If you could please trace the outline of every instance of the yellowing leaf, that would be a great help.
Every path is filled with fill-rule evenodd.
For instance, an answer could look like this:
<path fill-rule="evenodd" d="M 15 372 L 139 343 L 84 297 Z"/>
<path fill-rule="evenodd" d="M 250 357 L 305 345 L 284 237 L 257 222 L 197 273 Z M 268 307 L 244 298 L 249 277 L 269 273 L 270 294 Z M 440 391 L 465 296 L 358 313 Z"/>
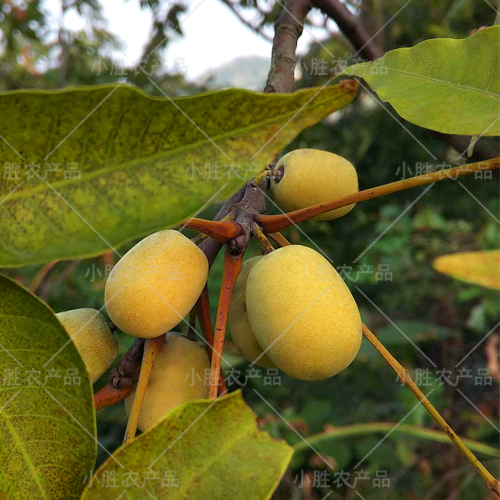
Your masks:
<path fill-rule="evenodd" d="M 478 31 L 465 39 L 444 38 L 427 40 L 411 48 L 403 48 L 390 51 L 378 60 L 354 65 L 345 69 L 344 74 L 358 76 L 364 79 L 375 91 L 382 100 L 390 102 L 403 118 L 422 127 L 449 134 L 499 136 L 500 132 L 498 113 L 500 102 L 500 26 L 493 26 Z"/>
<path fill-rule="evenodd" d="M 467 252 L 444 255 L 434 259 L 433 268 L 440 272 L 469 283 L 481 285 L 485 287 L 500 290 L 500 250 L 487 251 Z"/>
<path fill-rule="evenodd" d="M 97 448 L 95 438 L 95 417 L 92 388 L 83 362 L 70 338 L 51 310 L 35 296 L 8 278 L 0 276 L 0 491 L 7 494 L 6 498 L 20 500 L 69 500 L 79 498 L 84 486 L 84 480 L 94 468 Z"/>
<path fill-rule="evenodd" d="M 293 453 L 292 448 L 282 441 L 276 440 L 257 428 L 256 417 L 237 392 L 214 401 L 200 400 L 182 405 L 173 410 L 168 416 L 128 445 L 119 449 L 103 464 L 82 496 L 82 500 L 115 500 L 120 497 L 130 499 L 206 500 L 210 499 L 225 500 L 262 500 L 269 499 L 284 473 Z M 109 487 L 109 477 L 114 477 L 116 487 Z"/>
<path fill-rule="evenodd" d="M 281 149 L 300 132 L 350 102 L 356 93 L 356 88 L 342 85 L 306 89 L 292 94 L 265 94 L 235 89 L 230 89 L 181 98 L 153 98 L 129 85 L 112 85 L 68 89 L 61 91 L 14 91 L 0 94 L 0 119 L 3 125 L 0 150 L 0 266 L 11 267 L 48 261 L 96 255 L 129 240 L 178 223 L 207 205 L 223 199 L 269 163 Z"/>

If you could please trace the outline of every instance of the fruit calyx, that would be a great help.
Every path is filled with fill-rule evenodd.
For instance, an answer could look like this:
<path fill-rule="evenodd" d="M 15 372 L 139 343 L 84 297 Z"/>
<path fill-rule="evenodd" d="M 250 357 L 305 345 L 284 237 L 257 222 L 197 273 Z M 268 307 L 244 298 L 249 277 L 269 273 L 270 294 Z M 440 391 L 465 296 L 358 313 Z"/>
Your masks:
<path fill-rule="evenodd" d="M 279 183 L 282 179 L 284 175 L 285 167 L 285 165 L 281 165 L 277 168 L 274 168 L 272 176 L 273 180 L 275 184 L 279 184 Z"/>

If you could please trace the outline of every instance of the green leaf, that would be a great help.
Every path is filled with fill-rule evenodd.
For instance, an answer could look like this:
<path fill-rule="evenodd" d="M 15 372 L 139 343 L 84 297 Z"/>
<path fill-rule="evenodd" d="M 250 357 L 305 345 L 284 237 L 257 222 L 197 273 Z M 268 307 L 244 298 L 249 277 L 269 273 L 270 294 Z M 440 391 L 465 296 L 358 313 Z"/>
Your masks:
<path fill-rule="evenodd" d="M 0 143 L 0 164 L 4 170 L 0 183 L 0 266 L 15 266 L 96 255 L 132 239 L 178 223 L 209 204 L 224 198 L 270 162 L 278 152 L 300 132 L 350 102 L 357 90 L 351 86 L 341 85 L 307 89 L 291 94 L 266 94 L 230 89 L 175 99 L 153 98 L 130 86 L 112 85 L 51 91 L 17 91 L 0 94 L 0 114 L 4 126 Z"/>
<path fill-rule="evenodd" d="M 128 499 L 156 498 L 173 500 L 180 499 L 229 499 L 244 498 L 250 500 L 269 499 L 284 473 L 293 453 L 293 449 L 284 442 L 272 439 L 267 433 L 258 430 L 255 415 L 244 402 L 239 391 L 214 401 L 201 400 L 188 403 L 177 407 L 152 428 L 128 445 L 117 450 L 114 454 L 97 472 L 89 488 L 85 490 L 81 500 L 114 500 L 122 495 Z M 114 477 L 117 487 L 110 488 L 106 481 L 110 477 Z"/>
<path fill-rule="evenodd" d="M 83 362 L 70 338 L 51 310 L 35 296 L 11 280 L 0 275 L 0 464 L 0 499 L 5 492 L 7 498 L 24 499 L 64 500 L 78 498 L 84 487 L 84 479 L 94 468 L 97 450 L 95 436 L 95 417 L 92 388 Z"/>
<path fill-rule="evenodd" d="M 446 38 L 427 40 L 411 48 L 403 48 L 390 51 L 376 61 L 357 64 L 347 68 L 343 73 L 363 78 L 376 92 L 382 101 L 389 102 L 403 118 L 419 126 L 449 134 L 499 136 L 500 132 L 498 121 L 498 109 L 500 101 L 500 82 L 499 71 L 500 49 L 500 26 L 494 26 L 477 31 L 466 39 L 454 39 Z"/>
<path fill-rule="evenodd" d="M 500 250 L 467 252 L 444 255 L 439 257 L 434 260 L 433 265 L 434 269 L 442 273 L 452 276 L 457 279 L 470 283 L 479 285 L 496 290 L 500 290 Z"/>
<path fill-rule="evenodd" d="M 377 330 L 377 337 L 384 345 L 389 346 L 408 345 L 410 340 L 416 343 L 431 341 L 447 338 L 453 334 L 453 330 L 442 326 L 416 320 L 403 320 L 397 322 L 396 326 L 390 325 Z M 370 343 L 364 340 L 358 355 L 362 361 L 364 356 L 370 358 L 374 356 L 380 356 Z"/>
<path fill-rule="evenodd" d="M 296 454 L 301 454 L 310 450 L 309 445 L 314 447 L 319 444 L 328 441 L 333 441 L 356 437 L 374 433 L 383 433 L 387 436 L 405 435 L 411 437 L 443 443 L 453 444 L 446 433 L 428 428 L 406 424 L 387 422 L 375 422 L 371 423 L 363 423 L 333 428 L 330 431 L 307 437 L 307 443 L 300 441 L 294 448 Z M 468 438 L 461 438 L 464 443 L 470 450 L 487 456 L 498 457 L 500 453 L 499 449 Z"/>

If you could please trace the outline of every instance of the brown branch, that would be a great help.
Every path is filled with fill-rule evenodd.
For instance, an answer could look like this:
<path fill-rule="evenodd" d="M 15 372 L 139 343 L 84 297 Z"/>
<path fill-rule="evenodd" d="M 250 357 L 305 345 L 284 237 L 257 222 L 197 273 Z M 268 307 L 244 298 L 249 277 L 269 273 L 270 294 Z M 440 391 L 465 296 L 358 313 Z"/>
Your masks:
<path fill-rule="evenodd" d="M 242 234 L 228 242 L 228 248 L 233 255 L 239 255 L 244 253 L 249 241 L 252 226 L 258 216 L 265 213 L 266 209 L 266 200 L 265 193 L 269 186 L 269 179 L 265 177 L 260 179 L 259 186 L 253 181 L 247 183 L 244 194 L 240 202 L 236 203 L 232 207 L 236 215 L 235 222 L 239 224 L 242 229 Z"/>
<path fill-rule="evenodd" d="M 427 398 L 413 380 L 406 369 L 401 365 L 383 345 L 373 333 L 363 323 L 362 328 L 363 334 L 397 374 L 401 382 L 406 385 L 421 403 L 469 462 L 472 464 L 486 484 L 490 491 L 500 497 L 500 482 L 496 479 L 490 473 L 462 441 Z"/>
<path fill-rule="evenodd" d="M 312 218 L 316 216 L 335 209 L 403 190 L 432 183 L 446 179 L 452 179 L 478 171 L 500 169 L 500 158 L 493 159 L 474 163 L 437 171 L 383 185 L 356 193 L 340 199 L 322 203 L 284 214 L 274 215 L 259 215 L 256 220 L 263 229 L 266 234 L 280 231 L 290 226 Z"/>
<path fill-rule="evenodd" d="M 285 0 L 283 6 L 283 10 L 276 22 L 273 43 L 271 59 L 271 65 L 264 91 L 269 93 L 276 92 L 286 93 L 295 91 L 295 79 L 294 75 L 296 47 L 298 39 L 302 33 L 305 18 L 312 7 L 311 0 Z"/>
<path fill-rule="evenodd" d="M 212 355 L 210 381 L 209 398 L 212 399 L 216 398 L 218 393 L 220 373 L 222 356 L 225 334 L 228 313 L 231 298 L 236 280 L 241 268 L 244 252 L 234 257 L 226 246 L 224 261 L 224 271 L 219 300 L 216 322 Z"/>
<path fill-rule="evenodd" d="M 373 60 L 383 56 L 383 51 L 377 45 L 373 37 L 370 37 L 361 24 L 358 17 L 350 12 L 346 6 L 338 0 L 312 0 L 313 5 L 318 8 L 335 21 L 339 28 L 353 46 L 358 53 L 368 60 Z"/>
<path fill-rule="evenodd" d="M 243 15 L 239 11 L 234 3 L 229 0 L 221 0 L 235 15 L 239 20 L 241 22 L 257 34 L 261 36 L 268 41 L 272 41 L 272 38 L 267 35 L 262 29 L 262 25 L 253 25 L 252 23 L 245 19 Z"/>
<path fill-rule="evenodd" d="M 214 218 L 214 220 L 220 220 L 229 214 L 233 205 L 241 201 L 244 195 L 247 186 L 246 184 L 225 201 Z M 210 266 L 211 266 L 223 245 L 210 237 L 200 243 L 199 247 L 206 255 Z"/>
<path fill-rule="evenodd" d="M 127 398 L 133 391 L 138 381 L 140 372 L 143 355 L 145 339 L 138 338 L 119 361 L 117 366 L 111 372 L 109 376 L 109 383 L 94 395 L 94 398 L 96 411 L 102 408 L 113 405 Z M 113 330 L 116 329 L 116 325 L 110 324 L 114 326 Z"/>
<path fill-rule="evenodd" d="M 144 339 L 138 337 L 120 360 L 115 368 L 111 372 L 109 376 L 109 382 L 111 386 L 117 389 L 124 389 L 135 386 L 139 376 L 144 347 Z"/>

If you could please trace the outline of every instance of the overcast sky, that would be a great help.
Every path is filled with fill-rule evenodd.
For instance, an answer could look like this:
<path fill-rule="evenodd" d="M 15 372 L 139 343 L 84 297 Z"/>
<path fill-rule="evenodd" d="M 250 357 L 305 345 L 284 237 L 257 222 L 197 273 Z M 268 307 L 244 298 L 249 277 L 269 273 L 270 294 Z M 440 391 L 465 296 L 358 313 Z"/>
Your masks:
<path fill-rule="evenodd" d="M 244 26 L 227 7 L 217 0 L 189 0 L 189 11 L 181 17 L 181 25 L 186 35 L 169 44 L 164 56 L 164 62 L 167 67 L 174 66 L 174 59 L 183 60 L 188 78 L 193 79 L 211 69 L 241 56 L 257 55 L 269 58 L 271 51 L 271 43 Z M 140 9 L 138 0 L 101 0 L 105 17 L 108 21 L 108 29 L 118 35 L 124 44 L 124 52 L 117 52 L 117 57 L 128 64 L 135 62 L 140 55 L 151 28 L 152 18 L 149 11 Z M 45 5 L 51 14 L 55 27 L 60 16 L 60 0 L 46 0 Z M 82 27 L 82 23 L 77 14 L 69 12 L 65 20 L 66 28 L 77 29 Z M 305 32 L 299 41 L 299 52 L 304 52 L 313 38 L 310 34 Z M 319 36 L 319 30 L 314 35 Z"/>

